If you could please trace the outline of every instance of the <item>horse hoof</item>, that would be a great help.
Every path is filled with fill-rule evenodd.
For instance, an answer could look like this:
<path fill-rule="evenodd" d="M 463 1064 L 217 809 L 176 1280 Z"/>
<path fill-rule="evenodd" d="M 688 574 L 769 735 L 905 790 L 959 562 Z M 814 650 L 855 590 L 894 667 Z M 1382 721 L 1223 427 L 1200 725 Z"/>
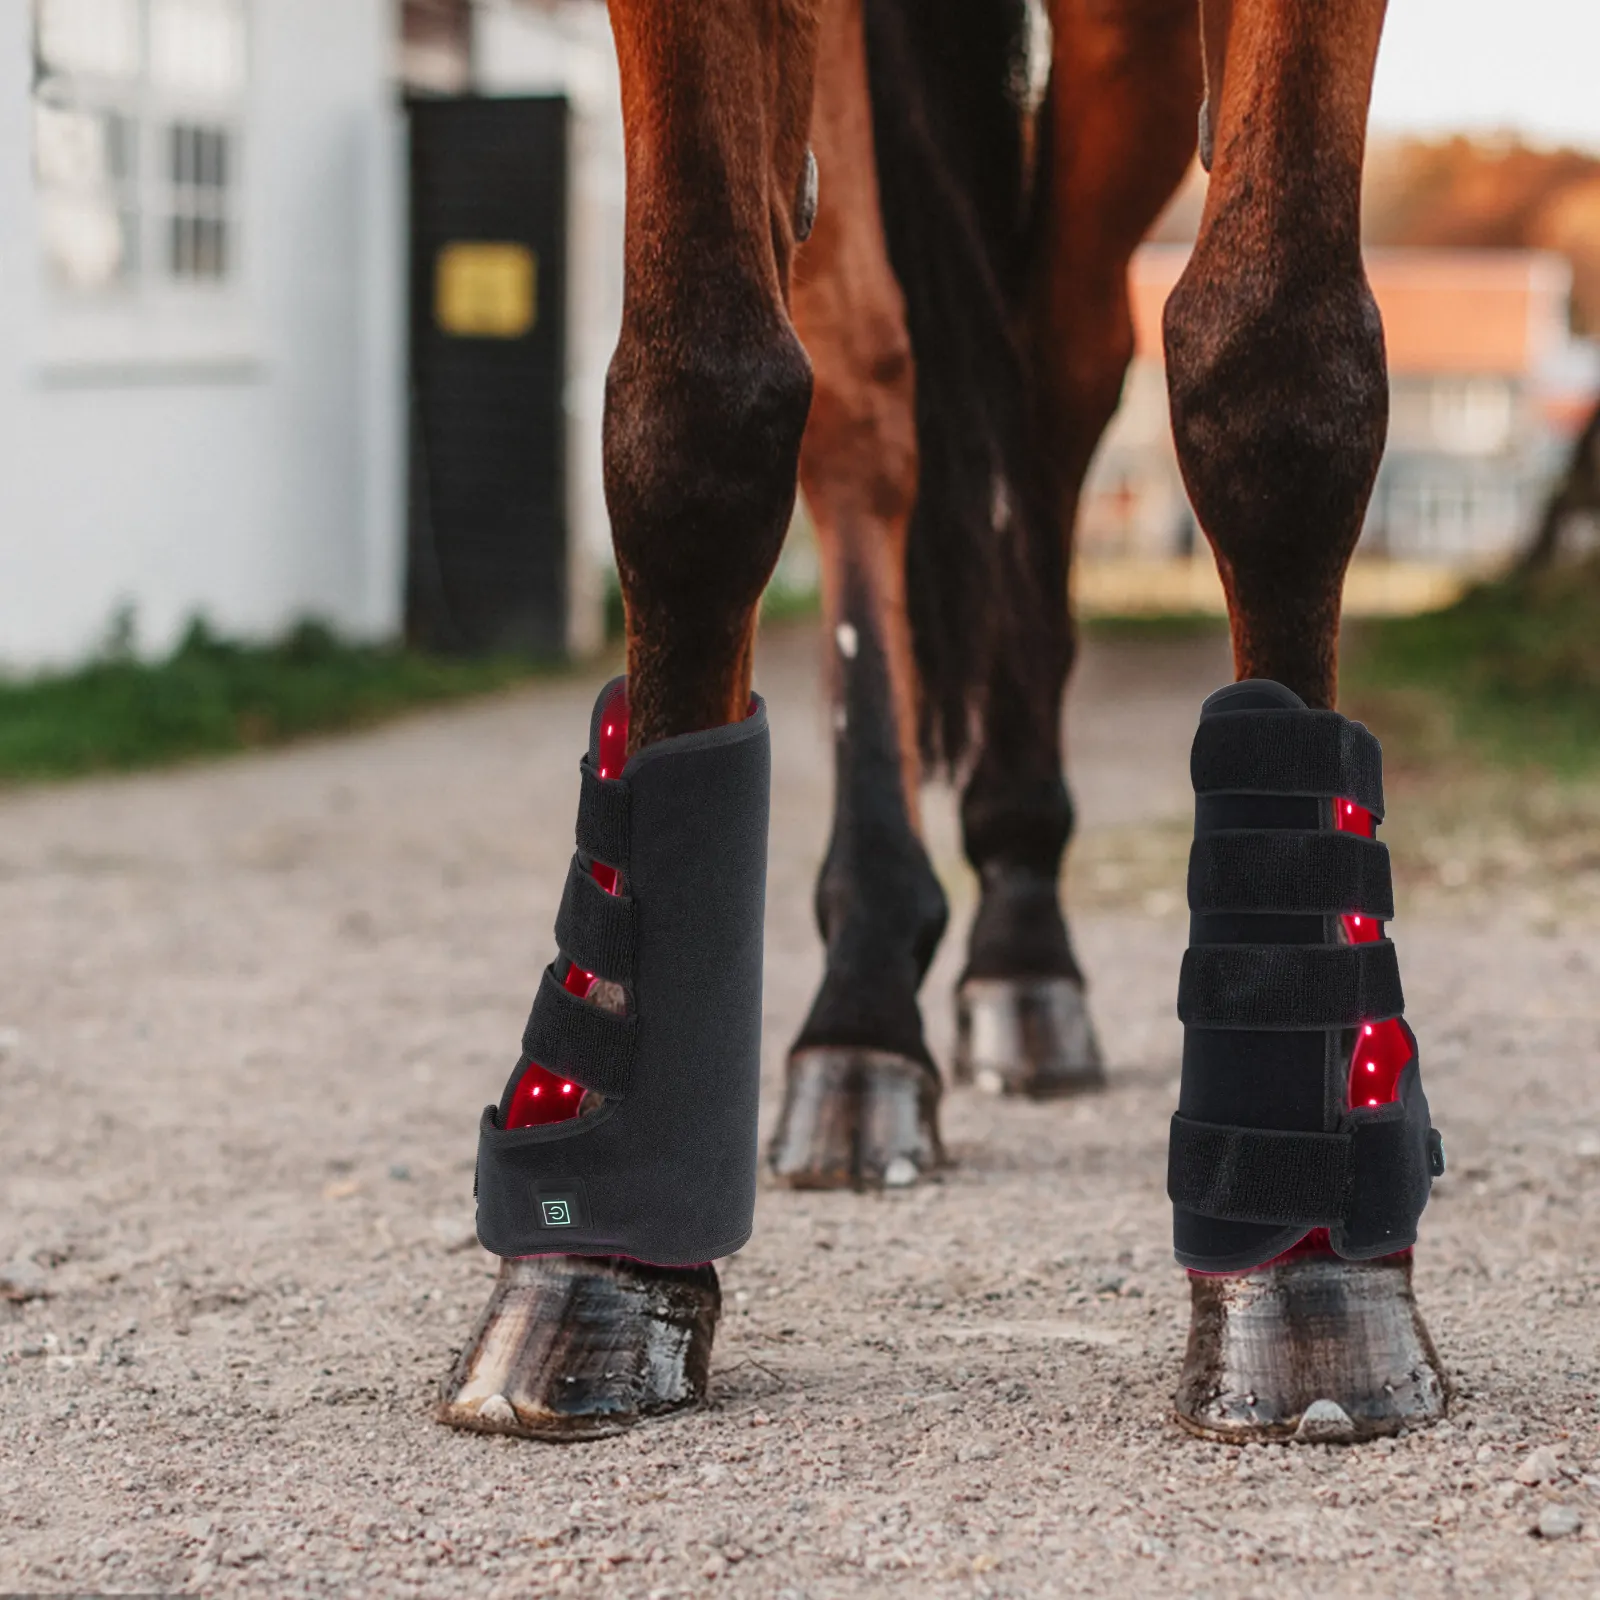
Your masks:
<path fill-rule="evenodd" d="M 796 1189 L 907 1187 L 945 1163 L 937 1126 L 938 1076 L 928 1065 L 892 1052 L 846 1047 L 809 1047 L 789 1057 L 785 1098 L 769 1158 L 774 1176 Z"/>
<path fill-rule="evenodd" d="M 436 1415 L 446 1426 L 551 1441 L 585 1440 L 618 1433 L 645 1419 L 693 1406 L 705 1395 L 721 1292 L 714 1267 L 665 1268 L 618 1258 L 543 1256 L 503 1260 L 489 1303 L 443 1390 Z"/>
<path fill-rule="evenodd" d="M 1018 978 L 967 978 L 957 991 L 957 1041 L 952 1074 L 957 1083 L 971 1083 L 988 1092 L 1045 1099 L 1102 1088 L 1105 1080 L 1099 1045 L 1089 1015 L 1081 981 L 1062 976 Z"/>
<path fill-rule="evenodd" d="M 1245 1274 L 1191 1275 L 1192 1313 L 1187 1350 L 1176 1399 L 1177 1420 L 1189 1431 L 1206 1439 L 1232 1443 L 1292 1439 L 1302 1442 L 1351 1443 L 1426 1425 L 1445 1416 L 1448 1384 L 1414 1298 L 1410 1254 L 1354 1263 L 1328 1253 L 1302 1253 Z"/>

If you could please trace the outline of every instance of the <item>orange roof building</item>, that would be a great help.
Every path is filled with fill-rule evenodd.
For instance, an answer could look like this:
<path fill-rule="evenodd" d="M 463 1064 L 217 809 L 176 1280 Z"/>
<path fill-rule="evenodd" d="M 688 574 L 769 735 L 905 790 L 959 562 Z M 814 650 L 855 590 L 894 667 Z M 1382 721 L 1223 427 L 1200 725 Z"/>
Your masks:
<path fill-rule="evenodd" d="M 1391 376 L 1485 375 L 1523 377 L 1535 374 L 1567 344 L 1572 272 L 1564 258 L 1547 252 L 1472 250 L 1376 249 L 1365 252 L 1366 271 L 1382 316 Z M 1129 274 L 1137 354 L 1158 361 L 1162 360 L 1161 317 L 1165 302 L 1189 258 L 1188 246 L 1150 245 L 1137 251 Z"/>
<path fill-rule="evenodd" d="M 1568 442 L 1600 386 L 1595 349 L 1573 339 L 1569 329 L 1571 270 L 1555 254 L 1527 251 L 1382 249 L 1367 252 L 1367 271 L 1384 323 L 1391 382 L 1390 430 L 1386 455 L 1370 508 L 1361 554 L 1466 568 L 1488 566 L 1506 558 L 1526 535 Z M 1120 409 L 1096 459 L 1084 501 L 1080 537 L 1084 557 L 1162 559 L 1194 550 L 1197 533 L 1178 473 L 1167 414 L 1161 331 L 1162 307 L 1189 258 L 1187 245 L 1147 245 L 1137 252 L 1129 275 L 1136 350 Z"/>

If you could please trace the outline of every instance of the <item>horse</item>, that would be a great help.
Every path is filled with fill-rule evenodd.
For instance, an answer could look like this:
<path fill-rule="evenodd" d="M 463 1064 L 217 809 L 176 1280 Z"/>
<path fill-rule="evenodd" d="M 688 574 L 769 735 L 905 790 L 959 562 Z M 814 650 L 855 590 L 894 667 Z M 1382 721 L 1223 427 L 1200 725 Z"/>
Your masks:
<path fill-rule="evenodd" d="M 1386 0 L 1325 7 L 1257 0 L 1048 0 L 871 0 L 610 0 L 621 82 L 627 168 L 625 307 L 605 400 L 604 476 L 626 616 L 627 691 L 604 711 L 613 767 L 658 743 L 748 718 L 757 610 L 802 486 L 818 532 L 835 723 L 836 807 L 815 899 L 826 972 L 791 1054 L 769 1166 L 780 1187 L 864 1188 L 921 1182 L 940 1166 L 939 1075 L 924 1039 L 918 991 L 946 924 L 946 903 L 918 833 L 918 785 L 936 769 L 960 781 L 962 839 L 981 891 L 958 993 L 957 1076 L 1036 1099 L 1099 1089 L 1105 1078 L 1058 884 L 1074 818 L 1062 771 L 1062 693 L 1075 656 L 1067 577 L 1078 496 L 1132 356 L 1129 258 L 1198 153 L 1211 175 L 1197 242 L 1164 312 L 1171 419 L 1182 475 L 1224 586 L 1236 674 L 1324 717 L 1335 704 L 1341 591 L 1384 446 L 1388 395 L 1381 323 L 1361 265 L 1358 220 L 1366 115 Z M 1411 1291 L 1409 1248 L 1339 1254 L 1326 1228 L 1265 1229 L 1280 1246 L 1232 1271 L 1192 1270 L 1193 1318 L 1176 1411 L 1192 1431 L 1222 1439 L 1276 1438 L 1317 1421 L 1360 1438 L 1442 1415 L 1446 1387 Z M 719 1303 L 714 1267 L 555 1251 L 507 1259 L 479 1326 L 444 1390 L 439 1419 L 454 1426 L 561 1440 L 613 1431 L 703 1396 Z M 578 993 L 609 1002 L 581 971 Z M 540 1076 L 553 1100 L 574 1087 Z"/>

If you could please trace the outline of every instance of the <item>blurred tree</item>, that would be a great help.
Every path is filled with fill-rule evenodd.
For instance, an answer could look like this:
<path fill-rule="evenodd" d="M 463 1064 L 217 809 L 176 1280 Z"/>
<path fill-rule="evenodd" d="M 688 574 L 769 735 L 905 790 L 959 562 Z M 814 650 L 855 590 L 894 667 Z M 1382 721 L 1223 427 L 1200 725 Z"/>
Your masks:
<path fill-rule="evenodd" d="M 1522 560 L 1522 565 L 1529 570 L 1550 566 L 1564 552 L 1567 532 L 1579 517 L 1600 523 L 1600 404 L 1597 404 L 1575 443 L 1566 468 L 1551 490 L 1535 534 Z"/>
<path fill-rule="evenodd" d="M 1483 141 L 1460 136 L 1437 142 L 1410 140 L 1375 141 L 1368 157 L 1363 199 L 1363 234 L 1368 245 L 1544 249 L 1566 256 L 1574 273 L 1574 327 L 1579 333 L 1600 334 L 1600 159 L 1571 149 L 1539 150 L 1508 140 Z"/>
<path fill-rule="evenodd" d="M 1376 143 L 1367 162 L 1363 202 L 1363 235 L 1369 244 L 1429 247 L 1527 248 L 1549 249 L 1566 257 L 1573 271 L 1573 324 L 1576 332 L 1600 336 L 1600 159 L 1571 149 L 1538 150 L 1511 140 L 1486 141 L 1457 137 L 1437 142 L 1408 140 Z M 1570 531 L 1579 520 L 1600 517 L 1600 407 L 1598 403 L 1575 441 L 1565 469 L 1552 488 L 1522 562 L 1528 569 L 1548 566 L 1564 553 Z"/>

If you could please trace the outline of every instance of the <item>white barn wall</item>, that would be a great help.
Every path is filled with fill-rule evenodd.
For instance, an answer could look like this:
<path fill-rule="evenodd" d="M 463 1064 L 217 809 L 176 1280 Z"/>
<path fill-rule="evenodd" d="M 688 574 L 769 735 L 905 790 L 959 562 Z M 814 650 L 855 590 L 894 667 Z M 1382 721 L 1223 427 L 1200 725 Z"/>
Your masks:
<path fill-rule="evenodd" d="M 39 263 L 30 165 L 29 12 L 26 0 L 2 0 L 5 16 L 0 39 L 0 439 L 0 662 L 13 668 L 70 662 L 93 650 L 118 606 L 135 606 L 143 650 L 166 649 L 196 612 L 230 634 L 262 636 L 309 612 L 363 635 L 391 633 L 398 623 L 402 534 L 402 242 L 398 124 L 391 85 L 393 20 L 388 0 L 256 0 L 251 10 L 250 99 L 244 130 L 246 315 L 234 334 L 167 357 L 147 351 L 109 361 L 64 354 Z"/>

